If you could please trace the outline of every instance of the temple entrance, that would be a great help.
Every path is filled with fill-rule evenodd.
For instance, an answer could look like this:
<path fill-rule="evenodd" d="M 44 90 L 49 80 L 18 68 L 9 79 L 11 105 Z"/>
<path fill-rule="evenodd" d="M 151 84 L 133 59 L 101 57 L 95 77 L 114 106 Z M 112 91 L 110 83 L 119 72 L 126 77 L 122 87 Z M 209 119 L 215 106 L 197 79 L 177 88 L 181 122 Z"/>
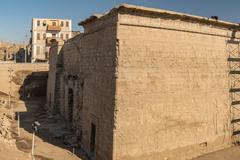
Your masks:
<path fill-rule="evenodd" d="M 95 143 L 96 137 L 96 125 L 92 123 L 91 126 L 91 135 L 90 139 L 91 137 L 90 142 L 90 150 L 93 154 L 95 151 L 95 145 L 96 141 Z"/>
<path fill-rule="evenodd" d="M 68 93 L 68 118 L 71 123 L 73 120 L 73 103 L 74 105 L 73 99 L 74 101 L 73 89 L 71 88 L 69 88 Z"/>

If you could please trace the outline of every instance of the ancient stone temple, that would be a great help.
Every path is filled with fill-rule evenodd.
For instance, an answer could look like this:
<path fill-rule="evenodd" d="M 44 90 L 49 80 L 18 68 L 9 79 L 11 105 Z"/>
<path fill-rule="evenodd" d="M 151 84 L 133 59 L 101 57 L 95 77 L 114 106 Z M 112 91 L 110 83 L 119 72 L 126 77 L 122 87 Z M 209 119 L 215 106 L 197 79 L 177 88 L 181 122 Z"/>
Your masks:
<path fill-rule="evenodd" d="M 84 33 L 69 40 L 64 44 L 56 44 L 51 48 L 50 71 L 48 90 L 48 102 L 50 110 L 57 110 L 73 124 L 79 139 L 79 144 L 93 159 L 100 160 L 178 160 L 187 159 L 224 148 L 229 147 L 233 142 L 237 143 L 240 129 L 237 124 L 240 114 L 236 108 L 240 103 L 240 98 L 238 97 L 240 72 L 239 63 L 240 59 L 239 42 L 239 25 L 214 19 L 190 15 L 169 11 L 123 4 L 102 15 L 94 15 L 79 23 L 84 27 Z"/>

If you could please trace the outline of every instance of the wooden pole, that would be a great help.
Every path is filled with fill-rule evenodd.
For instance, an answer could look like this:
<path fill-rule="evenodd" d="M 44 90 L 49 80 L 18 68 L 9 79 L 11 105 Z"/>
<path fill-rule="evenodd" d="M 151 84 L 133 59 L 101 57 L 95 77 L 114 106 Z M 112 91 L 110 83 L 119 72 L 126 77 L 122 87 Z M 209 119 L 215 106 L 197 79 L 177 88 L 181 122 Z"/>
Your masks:
<path fill-rule="evenodd" d="M 32 138 L 32 156 L 34 156 L 34 152 L 35 144 L 35 131 L 33 131 Z"/>
<path fill-rule="evenodd" d="M 11 103 L 11 91 L 12 85 L 11 87 L 12 77 L 12 70 L 13 72 L 12 67 L 10 67 L 8 71 L 9 71 L 9 93 L 8 97 L 9 105 L 9 110 L 11 107 L 12 113 L 12 117 L 11 115 L 12 121 L 14 117 L 13 114 L 13 105 Z"/>
<path fill-rule="evenodd" d="M 9 94 L 8 98 L 9 102 L 9 110 L 11 107 L 11 66 L 8 71 L 9 71 Z"/>
<path fill-rule="evenodd" d="M 12 120 L 14 120 L 14 113 L 13 104 L 11 104 L 12 115 L 11 113 Z"/>
<path fill-rule="evenodd" d="M 20 138 L 20 113 L 18 111 L 18 135 Z"/>
<path fill-rule="evenodd" d="M 72 152 L 74 156 L 75 154 L 75 147 L 73 147 L 73 152 Z"/>

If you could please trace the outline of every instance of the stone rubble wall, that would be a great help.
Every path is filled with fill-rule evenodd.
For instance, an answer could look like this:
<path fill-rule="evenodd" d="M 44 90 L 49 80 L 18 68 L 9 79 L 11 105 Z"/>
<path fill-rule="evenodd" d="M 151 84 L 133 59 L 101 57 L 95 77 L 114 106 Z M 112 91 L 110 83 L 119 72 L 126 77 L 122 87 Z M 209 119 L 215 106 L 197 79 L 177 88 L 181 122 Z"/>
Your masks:
<path fill-rule="evenodd" d="M 3 113 L 0 113 L 0 142 L 7 143 L 11 145 L 14 145 L 15 141 L 12 137 L 12 129 L 11 124 L 10 120 L 11 121 L 9 117 L 7 117 L 7 115 Z"/>
<path fill-rule="evenodd" d="M 4 97 L 8 96 L 10 89 L 10 85 L 11 87 L 11 95 L 12 97 L 17 99 L 21 98 L 22 95 L 25 89 L 27 95 L 27 91 L 29 91 L 29 94 L 35 94 L 31 92 L 34 92 L 36 93 L 35 95 L 38 96 L 37 93 L 39 93 L 46 92 L 44 86 L 46 87 L 46 82 L 48 74 L 48 64 L 33 64 L 27 63 L 29 64 L 15 63 L 0 63 L 0 97 Z M 9 82 L 10 78 L 10 70 L 11 72 L 11 86 Z M 37 92 L 34 91 L 36 88 Z M 42 93 L 45 94 L 47 93 Z"/>
<path fill-rule="evenodd" d="M 0 41 L 0 61 L 12 61 L 16 58 L 14 57 L 15 55 L 19 56 L 23 54 L 24 54 L 24 45 L 22 44 L 9 43 L 9 42 Z"/>

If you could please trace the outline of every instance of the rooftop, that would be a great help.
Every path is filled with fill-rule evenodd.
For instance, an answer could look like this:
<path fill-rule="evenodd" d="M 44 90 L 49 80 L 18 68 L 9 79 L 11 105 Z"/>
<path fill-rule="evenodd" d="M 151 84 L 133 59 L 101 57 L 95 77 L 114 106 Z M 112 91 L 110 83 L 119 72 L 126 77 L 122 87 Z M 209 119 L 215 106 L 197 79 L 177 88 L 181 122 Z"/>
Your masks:
<path fill-rule="evenodd" d="M 234 23 L 220 20 L 218 20 L 206 17 L 197 16 L 183 13 L 172 11 L 154 8 L 145 7 L 141 6 L 132 5 L 128 4 L 122 4 L 120 5 L 115 7 L 108 12 L 107 12 L 103 14 L 95 14 L 84 20 L 79 23 L 79 25 L 85 26 L 84 25 L 90 22 L 95 21 L 102 18 L 103 17 L 115 12 L 120 12 L 118 11 L 123 10 L 136 11 L 143 12 L 151 14 L 160 15 L 167 15 L 171 17 L 176 17 L 179 19 L 187 21 L 191 21 L 213 25 L 224 27 L 231 29 L 235 29 L 240 30 L 240 26 L 238 23 Z"/>
<path fill-rule="evenodd" d="M 71 21 L 71 19 L 57 18 L 32 18 L 33 20 L 37 19 L 35 20 L 66 20 Z"/>

